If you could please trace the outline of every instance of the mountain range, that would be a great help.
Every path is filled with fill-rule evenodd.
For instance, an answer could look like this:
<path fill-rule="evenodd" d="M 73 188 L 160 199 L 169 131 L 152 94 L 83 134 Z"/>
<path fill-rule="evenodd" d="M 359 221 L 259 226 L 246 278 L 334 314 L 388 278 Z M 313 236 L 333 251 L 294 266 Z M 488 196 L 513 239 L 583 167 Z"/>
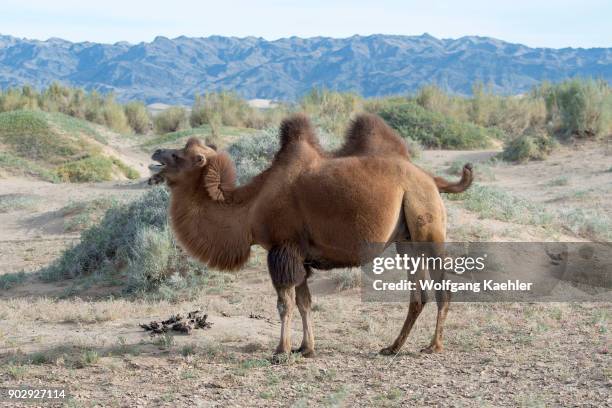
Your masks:
<path fill-rule="evenodd" d="M 114 93 L 122 101 L 137 99 L 150 103 L 154 102 L 191 104 L 195 93 L 222 90 L 233 90 L 243 97 L 293 101 L 313 88 L 325 88 L 343 91 L 353 91 L 367 97 L 412 93 L 423 85 L 433 83 L 452 94 L 470 94 L 473 83 L 478 80 L 490 85 L 495 92 L 506 94 L 521 94 L 543 80 L 556 82 L 573 76 L 592 77 L 612 82 L 612 48 L 534 48 L 486 37 L 469 36 L 456 39 L 439 39 L 427 34 L 416 36 L 378 35 L 338 38 L 318 37 L 308 38 L 290 37 L 272 41 L 254 37 L 241 38 L 214 36 L 203 38 L 180 37 L 173 39 L 158 36 L 152 42 L 103 44 L 90 42 L 76 43 L 54 38 L 43 41 L 0 35 L 0 88 L 29 84 L 39 88 L 56 81 L 68 85 Z"/>

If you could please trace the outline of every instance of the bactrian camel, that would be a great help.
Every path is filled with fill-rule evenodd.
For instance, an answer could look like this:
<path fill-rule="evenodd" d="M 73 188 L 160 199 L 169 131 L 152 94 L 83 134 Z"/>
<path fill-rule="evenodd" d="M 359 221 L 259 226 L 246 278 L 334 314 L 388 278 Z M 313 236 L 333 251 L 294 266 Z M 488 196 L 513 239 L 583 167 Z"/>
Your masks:
<path fill-rule="evenodd" d="M 326 270 L 362 265 L 394 242 L 399 252 L 408 251 L 406 242 L 444 243 L 446 236 L 446 211 L 439 192 L 457 192 L 465 190 L 473 180 L 471 166 L 466 165 L 460 182 L 453 184 L 425 172 L 409 160 L 409 153 L 401 139 L 377 116 L 366 114 L 357 117 L 350 126 L 344 146 L 334 152 L 323 151 L 309 120 L 298 113 L 283 121 L 280 128 L 280 147 L 269 167 L 246 184 L 237 187 L 234 166 L 229 156 L 193 138 L 181 149 L 157 150 L 151 158 L 158 162 L 152 182 L 166 181 L 171 191 L 170 216 L 172 228 L 179 242 L 189 254 L 213 268 L 236 271 L 248 260 L 252 245 L 259 245 L 268 251 L 267 262 L 270 275 L 278 296 L 277 305 L 281 323 L 281 336 L 275 355 L 291 352 L 291 321 L 296 303 L 303 322 L 303 339 L 299 350 L 306 358 L 314 355 L 315 340 L 311 316 L 311 296 L 307 282 L 313 269 Z M 381 354 L 394 354 L 400 350 L 427 300 L 424 292 L 412 291 L 408 313 L 399 335 L 391 345 L 381 350 Z M 442 332 L 449 305 L 450 292 L 438 291 L 436 295 L 438 310 L 435 332 L 426 352 L 442 351 Z M 428 271 L 432 279 L 443 279 L 442 271 Z M 431 252 L 439 255 L 439 245 L 430 245 Z"/>

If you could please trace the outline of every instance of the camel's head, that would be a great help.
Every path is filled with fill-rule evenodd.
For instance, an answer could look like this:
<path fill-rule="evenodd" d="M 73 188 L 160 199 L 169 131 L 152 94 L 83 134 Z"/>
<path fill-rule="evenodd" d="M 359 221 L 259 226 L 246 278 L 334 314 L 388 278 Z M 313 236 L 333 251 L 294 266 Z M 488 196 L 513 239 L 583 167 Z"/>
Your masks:
<path fill-rule="evenodd" d="M 157 149 L 152 156 L 152 159 L 160 164 L 149 165 L 149 168 L 153 174 L 149 180 L 149 185 L 158 184 L 166 181 L 170 186 L 198 171 L 201 171 L 207 164 L 210 158 L 217 155 L 216 147 L 212 145 L 206 145 L 196 138 L 190 138 L 183 149 Z"/>

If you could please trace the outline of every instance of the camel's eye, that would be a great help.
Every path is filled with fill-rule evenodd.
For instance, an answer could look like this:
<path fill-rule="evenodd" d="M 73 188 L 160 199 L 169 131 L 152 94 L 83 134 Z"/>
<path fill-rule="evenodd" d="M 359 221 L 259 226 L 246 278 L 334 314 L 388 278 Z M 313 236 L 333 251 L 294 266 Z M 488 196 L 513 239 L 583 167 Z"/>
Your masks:
<path fill-rule="evenodd" d="M 172 157 L 174 160 L 178 160 L 179 159 L 178 154 L 177 156 L 174 152 L 172 155 Z"/>

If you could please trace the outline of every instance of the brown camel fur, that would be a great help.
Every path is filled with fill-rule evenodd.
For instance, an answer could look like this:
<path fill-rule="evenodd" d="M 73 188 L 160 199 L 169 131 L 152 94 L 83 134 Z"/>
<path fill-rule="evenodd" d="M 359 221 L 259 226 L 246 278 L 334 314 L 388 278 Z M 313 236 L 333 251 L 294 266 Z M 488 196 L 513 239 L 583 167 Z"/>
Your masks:
<path fill-rule="evenodd" d="M 323 151 L 307 118 L 301 115 L 295 115 L 283 121 L 280 131 L 281 146 L 270 167 L 243 186 L 236 187 L 234 166 L 226 153 L 219 152 L 191 138 L 183 149 L 157 150 L 152 158 L 162 164 L 157 181 L 166 180 L 171 192 L 170 217 L 172 227 L 181 245 L 193 256 L 212 267 L 224 270 L 237 270 L 248 260 L 251 245 L 260 245 L 268 251 L 268 269 L 278 296 L 277 305 L 281 321 L 281 338 L 275 354 L 291 352 L 291 318 L 296 304 L 301 315 L 303 326 L 303 340 L 299 350 L 305 357 L 314 356 L 314 332 L 311 320 L 311 300 L 308 284 L 311 268 L 324 270 L 361 265 L 380 253 L 385 246 L 395 243 L 399 252 L 408 251 L 411 242 L 444 243 L 446 236 L 446 211 L 434 179 L 400 154 L 384 156 L 343 148 L 334 156 Z M 427 299 L 425 293 L 412 291 L 409 311 L 400 334 L 392 345 L 381 350 L 384 355 L 399 352 Z M 442 291 L 436 293 L 438 312 L 436 328 L 431 343 L 424 351 L 437 352 L 442 350 L 442 331 L 448 308 L 450 292 Z M 433 279 L 443 279 L 444 271 L 428 271 Z M 431 255 L 439 255 L 438 245 L 431 245 Z"/>
<path fill-rule="evenodd" d="M 397 155 L 410 160 L 410 153 L 406 145 L 393 129 L 386 124 L 379 116 L 372 114 L 364 113 L 357 116 L 352 122 L 346 133 L 345 142 L 343 146 L 337 150 L 331 153 L 331 157 L 341 157 L 371 155 L 375 156 L 388 157 Z M 463 167 L 462 176 L 459 182 L 455 183 L 450 182 L 439 176 L 431 175 L 440 192 L 445 193 L 459 193 L 468 189 L 473 181 L 473 172 L 472 165 L 468 163 Z"/>

